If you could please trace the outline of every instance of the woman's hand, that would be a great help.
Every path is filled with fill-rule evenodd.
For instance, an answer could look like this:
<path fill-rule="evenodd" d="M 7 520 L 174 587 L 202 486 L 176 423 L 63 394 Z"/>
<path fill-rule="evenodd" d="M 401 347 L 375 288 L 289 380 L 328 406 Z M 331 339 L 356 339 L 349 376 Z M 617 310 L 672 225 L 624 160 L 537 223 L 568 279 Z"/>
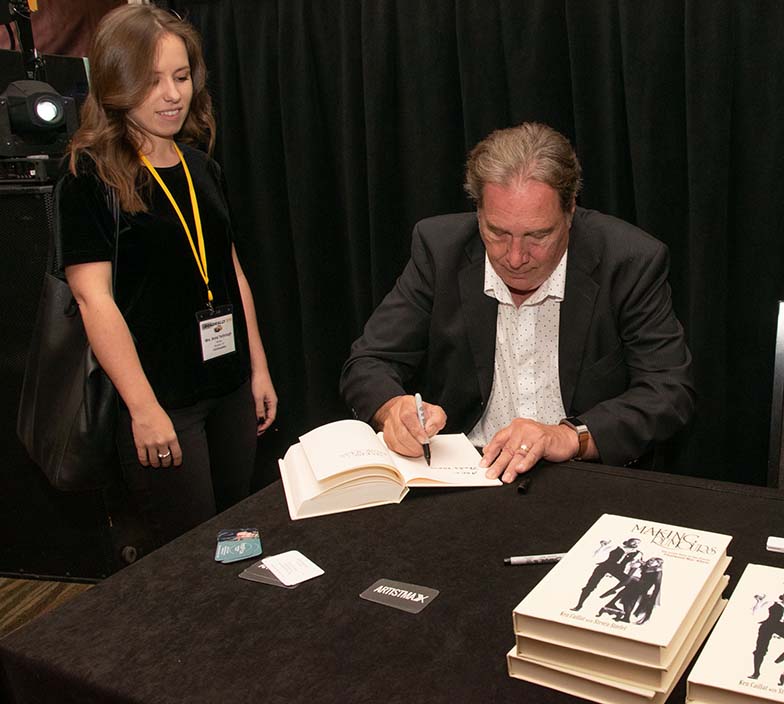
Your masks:
<path fill-rule="evenodd" d="M 161 467 L 180 466 L 182 462 L 182 452 L 171 420 L 168 415 L 158 403 L 132 414 L 132 431 L 139 461 L 143 466 Z"/>
<path fill-rule="evenodd" d="M 256 410 L 257 426 L 257 435 L 261 435 L 269 428 L 276 418 L 278 401 L 272 381 L 268 371 L 252 372 L 251 384 L 251 388 Z"/>

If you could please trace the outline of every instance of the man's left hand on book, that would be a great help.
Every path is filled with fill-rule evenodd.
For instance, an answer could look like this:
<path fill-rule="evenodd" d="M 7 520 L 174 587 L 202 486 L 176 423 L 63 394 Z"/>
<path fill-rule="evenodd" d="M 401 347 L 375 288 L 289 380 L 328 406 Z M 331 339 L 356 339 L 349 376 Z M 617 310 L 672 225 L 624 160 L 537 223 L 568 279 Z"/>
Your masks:
<path fill-rule="evenodd" d="M 577 436 L 572 429 L 564 425 L 549 425 L 523 418 L 516 418 L 509 425 L 497 432 L 483 450 L 483 458 L 479 465 L 488 469 L 485 475 L 489 478 L 501 478 L 506 484 L 514 481 L 518 475 L 528 471 L 541 459 L 553 462 L 563 462 L 575 457 L 579 448 Z"/>
<path fill-rule="evenodd" d="M 383 404 L 373 416 L 373 425 L 378 429 L 383 431 L 384 441 L 389 449 L 399 454 L 410 457 L 421 457 L 423 453 L 423 443 L 443 429 L 446 423 L 447 416 L 443 409 L 437 405 L 424 402 L 425 420 L 424 430 L 418 416 L 414 396 L 410 395 L 400 395 L 392 398 Z"/>

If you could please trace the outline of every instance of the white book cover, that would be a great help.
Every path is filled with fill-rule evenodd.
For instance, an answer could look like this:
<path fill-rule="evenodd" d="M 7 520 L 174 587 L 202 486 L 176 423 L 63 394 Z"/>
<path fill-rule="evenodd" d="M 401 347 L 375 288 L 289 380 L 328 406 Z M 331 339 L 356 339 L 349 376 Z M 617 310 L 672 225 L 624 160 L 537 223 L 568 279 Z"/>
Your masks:
<path fill-rule="evenodd" d="M 729 562 L 726 552 L 731 536 L 636 518 L 604 514 L 594 524 L 516 607 L 513 614 L 515 632 L 522 635 L 656 667 L 668 667 L 702 611 Z"/>
<path fill-rule="evenodd" d="M 756 564 L 748 564 L 732 594 L 728 605 L 688 677 L 688 697 L 708 703 L 743 702 L 784 702 L 784 569 Z"/>
<path fill-rule="evenodd" d="M 517 635 L 517 655 L 528 660 L 537 661 L 547 666 L 567 668 L 588 677 L 593 676 L 616 681 L 622 687 L 624 683 L 660 692 L 671 689 L 678 672 L 697 638 L 713 614 L 717 617 L 716 605 L 723 602 L 720 598 L 730 578 L 725 575 L 720 580 L 687 637 L 668 668 L 653 667 L 630 662 L 622 658 L 609 657 Z M 715 622 L 715 617 L 710 625 Z"/>
<path fill-rule="evenodd" d="M 560 665 L 555 665 L 533 660 L 517 655 L 514 648 L 507 655 L 508 669 L 510 676 L 529 681 L 603 704 L 664 704 L 726 604 L 725 600 L 719 600 L 713 607 L 709 616 L 691 637 L 686 649 L 674 664 L 674 672 L 663 692 L 579 671 Z"/>

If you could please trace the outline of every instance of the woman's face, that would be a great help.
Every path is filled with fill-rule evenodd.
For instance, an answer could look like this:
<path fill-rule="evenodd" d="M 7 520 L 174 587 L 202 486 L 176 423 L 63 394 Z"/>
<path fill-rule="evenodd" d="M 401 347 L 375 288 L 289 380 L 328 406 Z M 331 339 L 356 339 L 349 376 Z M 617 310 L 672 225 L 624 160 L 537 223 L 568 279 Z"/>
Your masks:
<path fill-rule="evenodd" d="M 128 113 L 129 118 L 142 132 L 151 145 L 158 140 L 170 141 L 181 130 L 189 110 L 193 92 L 190 67 L 186 48 L 182 38 L 172 34 L 165 34 L 160 39 L 157 46 L 155 65 L 149 92 L 142 102 Z"/>

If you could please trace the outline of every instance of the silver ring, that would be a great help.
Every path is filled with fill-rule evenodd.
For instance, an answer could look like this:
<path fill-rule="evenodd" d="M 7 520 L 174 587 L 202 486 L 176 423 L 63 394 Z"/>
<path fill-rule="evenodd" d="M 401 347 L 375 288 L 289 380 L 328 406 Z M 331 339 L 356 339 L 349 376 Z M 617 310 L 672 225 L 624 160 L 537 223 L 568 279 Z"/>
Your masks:
<path fill-rule="evenodd" d="M 159 451 L 157 454 L 158 458 L 162 460 L 167 458 L 171 456 L 171 450 L 169 449 L 166 453 L 162 454 Z"/>
<path fill-rule="evenodd" d="M 520 450 L 527 453 L 529 450 L 530 449 L 528 445 L 524 443 L 520 445 Z"/>

